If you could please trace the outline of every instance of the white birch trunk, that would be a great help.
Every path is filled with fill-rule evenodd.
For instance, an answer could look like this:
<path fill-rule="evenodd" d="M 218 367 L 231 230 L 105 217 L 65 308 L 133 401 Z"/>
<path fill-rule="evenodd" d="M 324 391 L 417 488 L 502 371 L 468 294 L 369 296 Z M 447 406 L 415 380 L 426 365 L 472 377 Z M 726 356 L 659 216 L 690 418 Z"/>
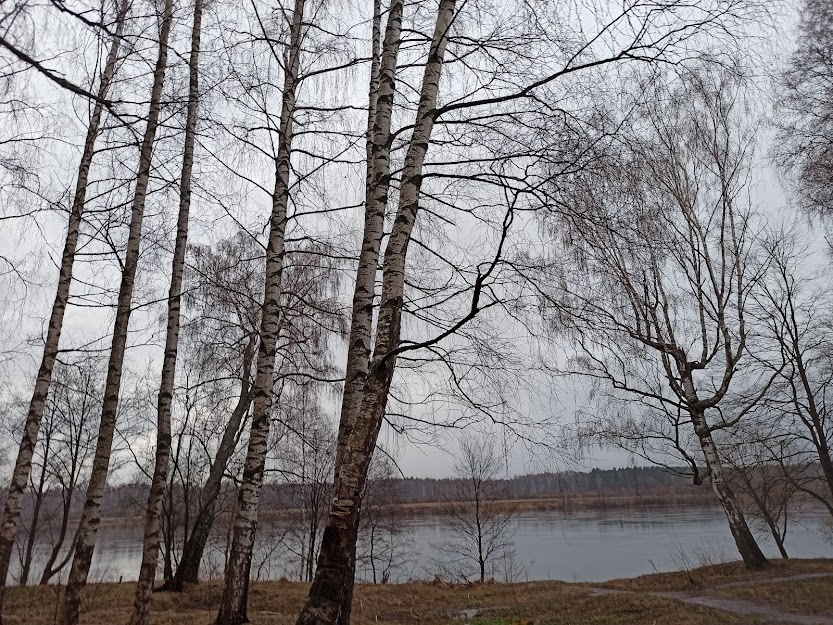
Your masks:
<path fill-rule="evenodd" d="M 689 411 L 694 429 L 700 443 L 709 472 L 711 485 L 725 513 L 730 529 L 739 552 L 747 568 L 758 568 L 768 565 L 767 561 L 748 526 L 742 511 L 729 484 L 726 480 L 720 455 L 707 422 L 704 410 L 697 410 L 698 399 L 693 380 L 689 375 L 683 375 L 682 382 L 686 397 L 687 404 L 692 407 Z"/>
<path fill-rule="evenodd" d="M 136 185 L 131 210 L 131 218 L 123 272 L 119 292 L 97 442 L 83 510 L 79 525 L 74 555 L 64 597 L 62 616 L 62 625 L 77 625 L 80 611 L 81 593 L 87 581 L 100 520 L 100 508 L 106 485 L 116 421 L 121 379 L 132 303 L 132 298 L 140 250 L 144 207 L 149 183 L 153 149 L 161 108 L 161 98 L 167 64 L 169 34 L 173 17 L 173 0 L 166 0 L 160 28 L 158 57 L 154 71 L 147 124 L 140 150 Z"/>
<path fill-rule="evenodd" d="M 367 375 L 371 351 L 373 308 L 381 242 L 384 234 L 384 216 L 387 205 L 390 182 L 390 155 L 391 119 L 395 93 L 395 77 L 401 33 L 404 0 L 393 0 L 389 9 L 383 49 L 380 57 L 381 21 L 381 0 L 374 0 L 374 17 L 372 31 L 372 58 L 369 88 L 368 123 L 366 151 L 367 159 L 365 217 L 362 243 L 354 287 L 348 356 L 342 400 L 335 466 L 335 473 L 338 473 L 343 451 L 361 404 L 361 394 Z"/>
<path fill-rule="evenodd" d="M 151 600 L 156 574 L 161 528 L 161 508 L 169 469 L 171 452 L 171 417 L 180 327 L 180 307 L 187 246 L 189 217 L 191 200 L 191 181 L 193 165 L 199 91 L 199 57 L 203 1 L 195 0 L 189 64 L 189 89 L 185 129 L 184 150 L 181 173 L 179 210 L 168 300 L 166 338 L 157 408 L 157 437 L 154 469 L 146 509 L 142 560 L 136 590 L 131 625 L 148 625 Z"/>
<path fill-rule="evenodd" d="M 367 160 L 365 222 L 354 290 L 348 354 L 333 475 L 338 475 L 344 449 L 361 405 L 361 395 L 366 380 L 371 352 L 373 308 L 375 297 L 375 287 L 390 181 L 390 158 L 391 118 L 395 92 L 395 76 L 401 33 L 403 2 L 394 2 L 390 9 L 386 30 L 384 67 L 381 54 L 381 0 L 374 0 L 374 11 L 371 40 L 371 67 L 368 94 L 368 111 L 366 147 Z M 352 586 L 342 599 L 339 625 L 349 625 L 352 601 Z M 355 558 L 351 564 L 350 578 L 355 578 Z M 314 577 L 310 563 L 310 580 Z M 384 88 L 380 87 L 384 73 Z"/>
<path fill-rule="evenodd" d="M 293 134 L 293 121 L 300 64 L 305 0 L 295 0 L 291 26 L 283 91 L 269 238 L 267 246 L 264 297 L 255 383 L 253 389 L 253 413 L 247 451 L 235 514 L 228 561 L 226 566 L 223 596 L 215 625 L 237 625 L 248 621 L 246 610 L 250 569 L 257 522 L 257 514 L 264 473 L 270 423 L 277 342 L 280 328 L 282 283 L 285 249 L 285 235 L 289 197 L 290 159 Z"/>
<path fill-rule="evenodd" d="M 52 374 L 58 351 L 63 321 L 70 291 L 76 249 L 85 206 L 88 178 L 103 113 L 103 102 L 107 98 L 117 64 L 125 20 L 130 4 L 127 0 L 123 0 L 119 5 L 116 21 L 116 27 L 101 77 L 97 95 L 98 99 L 93 106 L 84 143 L 59 271 L 59 279 L 48 325 L 42 357 L 28 411 L 26 421 L 0 523 L 0 623 L 2 623 L 3 597 L 15 538 L 19 522 L 23 495 L 30 476 L 33 456 L 52 378 Z"/>

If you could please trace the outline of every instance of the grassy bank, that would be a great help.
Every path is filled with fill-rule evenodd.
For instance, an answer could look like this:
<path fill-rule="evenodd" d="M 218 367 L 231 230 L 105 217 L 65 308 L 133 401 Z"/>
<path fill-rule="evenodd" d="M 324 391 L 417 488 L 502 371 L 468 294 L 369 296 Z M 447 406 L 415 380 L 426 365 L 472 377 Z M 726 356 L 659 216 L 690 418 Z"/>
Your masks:
<path fill-rule="evenodd" d="M 786 575 L 830 573 L 831 577 L 804 579 L 789 583 L 789 591 L 778 594 L 767 593 L 767 597 L 794 611 L 828 613 L 833 607 L 828 603 L 833 595 L 833 560 L 776 562 L 769 570 L 750 574 L 736 563 L 678 573 L 653 575 L 606 583 L 612 594 L 594 594 L 587 585 L 556 582 L 536 582 L 520 584 L 451 585 L 435 583 L 411 583 L 385 586 L 359 585 L 356 593 L 353 624 L 358 625 L 384 623 L 395 625 L 529 625 L 739 625 L 765 622 L 757 616 L 734 614 L 647 594 L 652 591 L 696 589 L 698 593 L 726 593 L 718 587 L 727 583 L 752 581 L 763 584 Z M 190 588 L 184 594 L 158 593 L 154 596 L 152 625 L 211 625 L 221 590 L 217 583 L 207 583 Z M 249 615 L 254 625 L 292 625 L 308 589 L 304 583 L 284 582 L 252 583 Z M 131 583 L 91 585 L 86 591 L 82 623 L 86 625 L 113 625 L 128 622 L 134 587 Z M 9 612 L 6 624 L 53 625 L 61 591 L 57 587 L 11 588 L 8 595 Z M 731 590 L 742 595 L 758 586 L 741 586 Z M 772 586 L 780 588 L 787 582 L 774 582 Z M 819 601 L 807 599 L 818 595 Z"/>

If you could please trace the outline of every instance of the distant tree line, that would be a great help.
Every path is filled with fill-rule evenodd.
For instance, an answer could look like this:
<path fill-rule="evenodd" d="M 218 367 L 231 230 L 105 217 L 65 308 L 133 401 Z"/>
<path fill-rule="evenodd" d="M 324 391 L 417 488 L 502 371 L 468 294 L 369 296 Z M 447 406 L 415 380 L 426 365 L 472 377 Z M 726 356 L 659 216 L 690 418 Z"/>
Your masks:
<path fill-rule="evenodd" d="M 564 495 L 583 495 L 601 493 L 639 496 L 673 491 L 684 492 L 693 490 L 689 479 L 683 475 L 673 473 L 662 467 L 647 466 L 604 469 L 595 468 L 589 471 L 566 471 L 523 475 L 498 480 L 501 484 L 501 496 L 508 500 L 558 498 Z M 461 478 L 385 477 L 387 491 L 395 493 L 395 498 L 388 500 L 398 504 L 444 502 L 457 492 Z M 107 490 L 102 503 L 102 516 L 112 518 L 140 514 L 142 498 L 147 496 L 147 484 L 123 484 Z M 291 482 L 270 482 L 265 485 L 261 502 L 264 511 L 299 509 L 297 490 L 299 485 Z M 57 502 L 63 497 L 58 490 L 44 492 L 44 500 Z M 30 516 L 34 500 L 27 500 L 24 509 L 24 517 Z M 234 484 L 224 483 L 223 491 L 234 492 Z M 79 512 L 82 501 L 77 500 L 72 510 Z"/>

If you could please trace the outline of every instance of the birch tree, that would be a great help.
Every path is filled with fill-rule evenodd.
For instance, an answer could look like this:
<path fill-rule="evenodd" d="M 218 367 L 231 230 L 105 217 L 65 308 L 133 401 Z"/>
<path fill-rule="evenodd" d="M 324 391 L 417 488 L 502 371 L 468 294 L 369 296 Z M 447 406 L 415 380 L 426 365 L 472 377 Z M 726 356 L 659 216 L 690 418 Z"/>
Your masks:
<path fill-rule="evenodd" d="M 108 475 L 119 400 L 121 380 L 127 342 L 133 292 L 140 250 L 145 203 L 150 179 L 154 144 L 162 107 L 161 100 L 168 60 L 168 39 L 173 19 L 173 1 L 166 0 L 159 25 L 158 54 L 154 69 L 146 126 L 140 148 L 136 181 L 132 204 L 128 239 L 116 309 L 97 443 L 72 563 L 64 597 L 62 612 L 62 625 L 75 625 L 79 619 L 82 589 L 86 584 L 91 564 L 97 531 L 100 523 L 100 509 Z"/>
<path fill-rule="evenodd" d="M 11 480 L 0 523 L 0 621 L 2 621 L 3 592 L 8 574 L 13 545 L 19 522 L 22 497 L 30 476 L 32 459 L 57 357 L 64 317 L 69 297 L 76 252 L 87 193 L 87 183 L 104 112 L 103 101 L 107 98 L 117 67 L 126 17 L 131 3 L 124 0 L 118 6 L 114 22 L 115 28 L 98 85 L 97 96 L 90 115 L 74 192 L 59 270 L 59 278 L 47 328 L 43 351 Z"/>
<path fill-rule="evenodd" d="M 418 206 L 422 166 L 429 144 L 449 29 L 454 15 L 455 0 L 441 0 L 424 74 L 416 122 L 405 161 L 399 197 L 399 206 L 383 263 L 383 282 L 374 352 L 360 395 L 343 398 L 341 424 L 345 423 L 344 406 L 348 400 L 360 403 L 349 407 L 355 411 L 355 420 L 347 419 L 349 432 L 337 458 L 334 500 L 323 536 L 317 569 L 306 605 L 298 619 L 298 624 L 335 623 L 349 617 L 355 566 L 355 552 L 358 528 L 360 495 L 364 487 L 372 455 L 381 425 L 393 373 L 394 360 L 389 352 L 397 347 L 399 338 L 405 257 Z M 393 77 L 387 75 L 395 70 L 401 21 L 401 3 L 393 3 L 389 12 L 381 63 L 380 92 L 376 105 L 374 128 L 374 141 L 381 135 L 376 130 L 380 125 L 382 85 L 388 83 L 393 98 Z M 368 198 L 368 211 L 374 210 L 374 201 L 384 202 L 386 195 L 375 186 L 370 189 L 380 197 Z M 374 237 L 365 227 L 365 242 Z M 365 352 L 357 350 L 361 359 Z M 394 12 L 394 5 L 399 5 L 398 12 Z M 372 215 L 365 223 L 372 222 Z"/>
<path fill-rule="evenodd" d="M 742 122 L 749 116 L 737 80 L 729 73 L 704 69 L 664 78 L 632 122 L 634 130 L 617 148 L 606 146 L 611 156 L 594 173 L 576 177 L 576 185 L 565 185 L 572 197 L 562 196 L 566 210 L 554 210 L 553 232 L 566 242 L 560 253 L 575 260 L 580 270 L 565 265 L 560 275 L 566 291 L 561 301 L 550 299 L 558 319 L 579 348 L 568 370 L 589 377 L 609 409 L 600 408 L 601 418 L 583 414 L 578 425 L 580 435 L 621 446 L 653 462 L 675 454 L 689 467 L 696 485 L 708 479 L 722 507 L 740 555 L 748 568 L 760 568 L 768 563 L 749 528 L 726 474 L 719 436 L 742 419 L 768 389 L 772 376 L 742 378 L 739 369 L 748 358 L 749 302 L 759 288 L 765 264 L 756 258 L 755 222 L 749 206 L 750 168 L 756 125 Z"/>
<path fill-rule="evenodd" d="M 170 464 L 171 446 L 171 416 L 180 328 L 180 308 L 187 247 L 188 227 L 191 199 L 191 179 L 193 167 L 199 93 L 199 61 L 201 26 L 203 6 L 202 0 L 194 1 L 189 71 L 188 101 L 185 127 L 184 150 L 181 170 L 179 208 L 168 301 L 166 339 L 157 408 L 157 433 L 155 462 L 146 511 L 142 562 L 138 579 L 131 625 L 147 625 L 152 591 L 156 573 L 160 539 L 160 512 Z"/>
<path fill-rule="evenodd" d="M 455 68 L 473 80 L 456 80 L 445 103 L 438 106 L 439 78 L 455 13 L 454 3 L 440 2 L 427 56 L 414 60 L 408 67 L 422 69 L 420 85 L 406 84 L 418 96 L 413 125 L 396 132 L 411 135 L 402 145 L 405 152 L 399 176 L 398 202 L 392 216 L 391 231 L 382 264 L 382 288 L 372 352 L 361 347 L 363 310 L 355 306 L 373 304 L 373 297 L 355 298 L 348 356 L 348 369 L 342 401 L 334 499 L 323 540 L 316 575 L 298 624 L 348 622 L 352 592 L 356 526 L 362 489 L 370 459 L 385 416 L 396 361 L 404 359 L 404 354 L 426 349 L 435 359 L 443 341 L 451 341 L 486 310 L 500 305 L 503 295 L 495 286 L 517 207 L 540 179 L 530 174 L 541 148 L 512 142 L 517 128 L 508 121 L 528 113 L 528 102 L 546 102 L 560 79 L 568 85 L 570 75 L 633 58 L 651 62 L 673 54 L 684 31 L 686 37 L 734 19 L 738 5 L 697 5 L 694 15 L 665 6 L 648 7 L 629 2 L 620 13 L 599 15 L 600 31 L 577 43 L 557 17 L 544 26 L 543 15 L 519 7 L 510 17 L 493 6 L 483 12 L 497 11 L 499 23 L 512 25 L 504 30 L 492 24 L 483 27 L 485 41 L 498 42 L 508 50 L 495 73 L 494 56 L 485 55 L 481 64 L 463 59 L 466 37 L 453 41 L 462 48 L 455 57 Z M 434 310 L 423 304 L 413 315 L 429 326 L 428 338 L 401 341 L 403 305 L 407 300 L 404 284 L 418 274 L 406 268 L 406 258 L 417 218 L 421 189 L 427 175 L 423 166 L 436 124 L 444 130 L 445 147 L 453 145 L 445 170 L 438 165 L 429 172 L 433 180 L 468 184 L 489 186 L 500 199 L 484 202 L 484 222 L 494 225 L 491 254 L 480 255 L 467 272 L 455 265 L 449 269 L 456 279 L 443 301 L 455 310 L 440 322 Z M 392 2 L 381 48 L 379 94 L 369 107 L 376 117 L 375 129 L 385 120 L 382 93 L 398 76 L 396 32 L 402 32 L 402 13 L 398 2 Z M 366 189 L 363 250 L 373 251 L 373 212 L 377 197 L 384 199 L 387 192 L 384 176 Z M 431 196 L 436 206 L 456 206 L 461 196 L 439 192 Z M 539 139 L 557 141 L 556 124 L 543 125 L 547 132 L 529 132 Z M 473 139 L 495 128 L 494 145 L 484 145 Z M 655 11 L 668 11 L 659 32 L 653 32 Z M 613 37 L 619 25 L 635 35 L 633 39 Z M 358 275 L 354 293 L 367 293 L 363 275 Z M 466 27 L 477 29 L 484 13 L 478 13 Z M 368 181 L 374 180 L 374 160 L 369 156 Z M 448 249 L 429 250 L 437 257 L 448 258 Z M 458 173 L 463 162 L 475 172 Z M 495 205 L 507 208 L 505 213 L 495 216 Z M 426 288 L 424 299 L 440 296 Z M 479 147 L 495 149 L 485 157 Z M 631 30 L 638 21 L 644 28 Z"/>
<path fill-rule="evenodd" d="M 278 135 L 278 148 L 275 160 L 275 184 L 272 196 L 272 210 L 266 256 L 265 283 L 255 381 L 252 389 L 253 410 L 247 451 L 234 519 L 231 543 L 226 567 L 223 596 L 216 621 L 217 625 L 234 625 L 247 622 L 248 585 L 257 519 L 257 510 L 263 482 L 269 432 L 277 342 L 280 328 L 282 283 L 285 249 L 285 236 L 290 189 L 290 163 L 293 133 L 293 121 L 300 68 L 304 30 L 304 18 L 305 0 L 295 0 L 290 23 Z"/>

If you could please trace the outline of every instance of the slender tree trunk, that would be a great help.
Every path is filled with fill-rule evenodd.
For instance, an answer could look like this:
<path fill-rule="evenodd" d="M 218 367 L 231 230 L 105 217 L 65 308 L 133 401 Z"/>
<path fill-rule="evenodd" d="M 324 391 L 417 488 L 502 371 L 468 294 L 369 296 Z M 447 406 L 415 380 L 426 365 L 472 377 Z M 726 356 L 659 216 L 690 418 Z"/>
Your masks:
<path fill-rule="evenodd" d="M 244 353 L 243 376 L 241 380 L 241 392 L 237 403 L 226 426 L 218 449 L 209 471 L 209 475 L 203 488 L 203 503 L 197 514 L 192 531 L 185 542 L 179 564 L 170 584 L 166 584 L 166 589 L 182 592 L 186 583 L 197 583 L 200 565 L 215 517 L 216 501 L 219 495 L 223 476 L 235 447 L 236 438 L 244 417 L 248 411 L 252 401 L 249 380 L 256 343 L 256 338 L 252 337 Z"/>
<path fill-rule="evenodd" d="M 0 522 L 0 625 L 2 621 L 4 592 L 15 538 L 20 517 L 21 502 L 31 471 L 32 459 L 52 378 L 52 374 L 58 351 L 64 316 L 69 296 L 76 251 L 86 197 L 88 179 L 103 112 L 102 100 L 106 100 L 116 68 L 126 15 L 130 4 L 128 0 L 124 0 L 120 3 L 116 19 L 116 29 L 108 53 L 98 90 L 98 98 L 91 113 L 80 163 L 59 271 L 59 278 L 48 325 L 42 357 L 29 407 L 21 440 Z"/>
<path fill-rule="evenodd" d="M 785 547 L 784 540 L 778 527 L 771 515 L 768 512 L 764 512 L 763 515 L 769 529 L 778 549 L 780 554 L 783 559 L 790 559 Z"/>
<path fill-rule="evenodd" d="M 746 490 L 754 502 L 772 535 L 780 554 L 782 558 L 788 559 L 789 557 L 786 551 L 783 538 L 776 521 L 771 513 L 766 501 L 759 493 L 759 491 L 752 482 L 745 470 L 739 468 L 738 472 Z M 766 489 L 767 476 L 764 472 L 761 476 L 762 485 L 761 489 Z M 756 468 L 763 471 L 763 466 L 755 467 Z"/>
<path fill-rule="evenodd" d="M 790 326 L 788 330 L 790 334 L 796 367 L 799 374 L 799 378 L 806 396 L 807 410 L 809 414 L 809 423 L 802 417 L 810 432 L 813 443 L 816 448 L 828 491 L 833 495 L 833 462 L 823 421 L 820 415 L 813 390 L 813 386 L 810 381 L 803 355 L 802 347 L 798 338 L 799 329 L 791 299 L 788 303 L 790 314 Z M 800 414 L 802 409 L 798 406 L 798 401 L 796 397 L 796 403 Z"/>
<path fill-rule="evenodd" d="M 27 538 L 20 578 L 20 585 L 25 587 L 28 583 L 37 535 L 37 530 L 40 518 L 40 514 L 43 504 L 46 479 L 46 463 L 48 462 L 51 445 L 51 434 L 47 434 L 44 444 L 43 463 L 37 486 L 35 490 L 35 500 L 30 527 Z"/>
<path fill-rule="evenodd" d="M 53 546 L 48 560 L 45 565 L 39 584 L 44 585 L 67 564 L 74 548 L 74 538 L 73 545 L 60 563 L 56 567 L 55 564 L 59 556 L 65 540 L 69 525 L 69 519 L 71 511 L 72 499 L 75 489 L 73 484 L 67 490 L 66 497 L 62 504 L 62 508 L 61 524 L 57 538 Z"/>
<path fill-rule="evenodd" d="M 273 391 L 277 342 L 280 328 L 282 283 L 285 251 L 285 235 L 289 197 L 290 162 L 293 133 L 293 122 L 300 63 L 305 0 L 295 0 L 292 19 L 283 91 L 269 238 L 267 246 L 264 297 L 256 375 L 253 391 L 253 412 L 247 452 L 235 515 L 230 551 L 225 573 L 224 592 L 216 621 L 217 625 L 237 625 L 248 621 L 246 609 L 250 568 L 257 521 L 257 513 L 265 466 Z"/>
<path fill-rule="evenodd" d="M 349 609 L 344 600 L 351 597 L 354 584 L 355 553 L 361 497 L 384 414 L 394 370 L 395 358 L 390 353 L 399 346 L 407 248 L 417 214 L 423 164 L 430 142 L 448 31 L 454 16 L 455 0 L 441 0 L 423 79 L 416 121 L 405 160 L 400 188 L 398 209 L 384 257 L 382 295 L 373 357 L 361 395 L 361 405 L 344 448 L 336 478 L 334 498 L 320 548 L 317 571 L 306 603 L 297 621 L 298 625 L 332 625 L 340 622 L 342 612 Z M 391 13 L 385 40 L 387 45 L 391 19 L 402 20 Z M 387 79 L 382 75 L 380 92 Z M 377 111 L 377 123 L 381 110 L 381 106 Z"/>
<path fill-rule="evenodd" d="M 480 487 L 479 483 L 475 483 L 475 489 L 476 493 L 475 498 L 475 513 L 477 537 L 478 557 L 480 572 L 480 582 L 485 583 L 485 567 L 486 563 L 484 554 L 483 543 L 483 530 L 481 522 L 480 495 L 479 491 Z"/>
<path fill-rule="evenodd" d="M 46 479 L 46 463 L 49 452 L 50 442 L 47 437 L 44 456 L 44 464 L 39 479 L 35 495 L 35 502 L 24 554 L 24 559 L 20 577 L 20 586 L 27 586 L 30 573 L 34 550 L 37 534 L 37 530 L 44 497 L 44 491 Z"/>
<path fill-rule="evenodd" d="M 390 181 L 390 156 L 391 120 L 395 91 L 395 75 L 401 35 L 403 0 L 393 0 L 390 7 L 385 36 L 384 55 L 380 57 L 381 21 L 381 0 L 374 0 L 374 9 L 371 74 L 369 86 L 368 122 L 366 148 L 367 156 L 365 217 L 362 245 L 354 287 L 349 347 L 341 409 L 334 473 L 338 473 L 342 454 L 360 406 L 362 392 L 367 375 L 371 352 L 371 337 L 376 278 L 381 244 L 384 232 L 384 214 L 387 206 Z"/>
<path fill-rule="evenodd" d="M 738 550 L 747 568 L 751 569 L 765 567 L 768 562 L 749 528 L 742 511 L 729 484 L 725 478 L 722 461 L 703 412 L 693 410 L 690 415 L 709 469 L 712 487 L 725 513 Z"/>
<path fill-rule="evenodd" d="M 189 85 L 183 157 L 181 173 L 179 209 L 168 301 L 166 340 L 157 409 L 157 438 L 154 470 L 146 510 L 142 561 L 138 578 L 131 625 L 147 625 L 160 545 L 161 517 L 161 508 L 169 470 L 171 451 L 171 423 L 172 401 L 175 379 L 180 327 L 180 309 L 188 234 L 189 217 L 191 201 L 191 186 L 199 93 L 199 57 L 203 1 L 195 0 L 189 66 Z"/>
<path fill-rule="evenodd" d="M 131 210 L 131 217 L 123 272 L 119 292 L 96 448 L 72 564 L 65 592 L 62 619 L 63 625 L 76 625 L 79 619 L 81 592 L 87 581 L 100 520 L 100 508 L 106 485 L 116 421 L 121 379 L 133 293 L 141 243 L 143 214 L 150 176 L 153 148 L 161 107 L 161 98 L 167 64 L 168 40 L 173 15 L 173 0 L 166 0 L 160 28 L 158 57 L 154 70 L 147 124 L 140 149 L 137 179 Z"/>

